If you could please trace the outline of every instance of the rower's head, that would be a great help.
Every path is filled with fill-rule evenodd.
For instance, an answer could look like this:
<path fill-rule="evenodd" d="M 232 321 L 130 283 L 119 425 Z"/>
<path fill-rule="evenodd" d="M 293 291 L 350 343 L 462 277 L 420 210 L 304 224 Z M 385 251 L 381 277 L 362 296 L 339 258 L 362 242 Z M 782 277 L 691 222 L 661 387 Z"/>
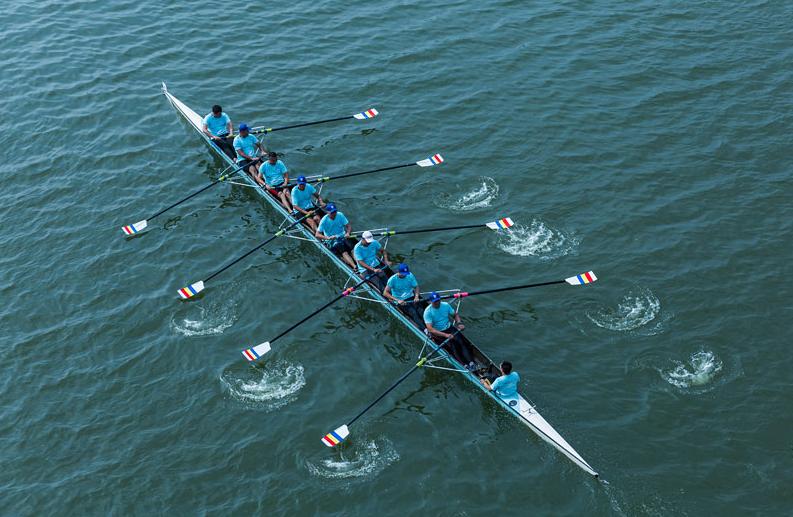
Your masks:
<path fill-rule="evenodd" d="M 501 371 L 506 375 L 510 374 L 512 371 L 512 366 L 511 362 L 507 361 L 503 361 L 502 363 L 501 361 L 500 367 Z"/>
<path fill-rule="evenodd" d="M 268 153 L 268 161 L 271 165 L 275 165 L 278 159 L 277 153 L 273 151 L 272 151 Z"/>
<path fill-rule="evenodd" d="M 337 208 L 335 204 L 331 202 L 332 203 L 328 203 L 325 207 L 325 210 L 328 214 L 331 219 L 335 219 L 336 215 L 338 212 Z"/>
<path fill-rule="evenodd" d="M 436 308 L 440 306 L 441 300 L 441 296 L 438 292 L 432 291 L 429 296 L 429 300 L 432 305 L 432 306 Z"/>
<path fill-rule="evenodd" d="M 362 236 L 362 242 L 364 246 L 368 246 L 374 241 L 374 237 L 371 231 L 368 230 L 363 232 Z"/>
<path fill-rule="evenodd" d="M 239 124 L 238 129 L 239 134 L 244 137 L 248 135 L 249 133 L 250 128 L 245 122 Z"/>
<path fill-rule="evenodd" d="M 404 263 L 400 263 L 398 267 L 398 274 L 400 278 L 403 278 L 409 274 L 410 272 L 408 265 Z"/>
<path fill-rule="evenodd" d="M 297 186 L 300 191 L 305 190 L 305 188 L 307 184 L 307 180 L 305 176 L 302 175 L 297 177 Z"/>
<path fill-rule="evenodd" d="M 212 112 L 215 117 L 220 117 L 222 113 L 222 108 L 221 106 L 216 104 L 212 106 Z"/>

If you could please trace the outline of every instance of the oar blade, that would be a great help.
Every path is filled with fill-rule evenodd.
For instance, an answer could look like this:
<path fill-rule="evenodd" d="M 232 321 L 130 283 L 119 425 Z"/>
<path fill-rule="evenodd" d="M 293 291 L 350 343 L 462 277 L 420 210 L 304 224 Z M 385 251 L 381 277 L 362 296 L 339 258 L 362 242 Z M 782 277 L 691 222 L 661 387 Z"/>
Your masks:
<path fill-rule="evenodd" d="M 370 119 L 376 117 L 379 113 L 376 109 L 372 108 L 360 113 L 358 113 L 353 115 L 354 118 L 358 120 L 363 120 Z"/>
<path fill-rule="evenodd" d="M 565 280 L 568 284 L 573 285 L 583 285 L 593 283 L 598 280 L 593 271 L 588 271 L 572 277 L 566 278 Z"/>
<path fill-rule="evenodd" d="M 347 425 L 343 425 L 325 435 L 321 440 L 326 446 L 330 447 L 334 447 L 345 440 L 349 435 L 349 430 Z"/>
<path fill-rule="evenodd" d="M 416 162 L 417 165 L 421 167 L 429 167 L 443 163 L 444 159 L 440 154 L 434 154 L 434 155 L 426 159 Z"/>
<path fill-rule="evenodd" d="M 242 351 L 242 355 L 250 362 L 254 362 L 262 356 L 271 350 L 271 346 L 270 342 L 265 342 L 250 348 Z"/>
<path fill-rule="evenodd" d="M 503 229 L 508 229 L 514 225 L 513 219 L 506 217 L 508 218 L 502 218 L 496 221 L 486 223 L 486 226 L 491 229 L 497 231 Z"/>
<path fill-rule="evenodd" d="M 137 234 L 144 230 L 147 226 L 147 220 L 142 220 L 133 224 L 121 227 L 125 235 L 130 236 Z"/>
<path fill-rule="evenodd" d="M 178 291 L 179 296 L 184 300 L 192 298 L 202 291 L 203 291 L 205 287 L 203 280 L 198 282 L 194 283 L 180 289 Z"/>

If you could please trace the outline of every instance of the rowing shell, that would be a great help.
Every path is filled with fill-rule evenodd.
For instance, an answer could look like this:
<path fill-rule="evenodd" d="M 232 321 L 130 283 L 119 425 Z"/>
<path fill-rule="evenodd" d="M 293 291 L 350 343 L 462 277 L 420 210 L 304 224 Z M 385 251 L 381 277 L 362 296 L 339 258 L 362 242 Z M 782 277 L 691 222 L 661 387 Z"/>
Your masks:
<path fill-rule="evenodd" d="M 522 395 L 510 400 L 504 399 L 482 386 L 478 376 L 468 371 L 442 348 L 438 355 L 450 365 L 453 370 L 457 371 L 505 410 L 526 425 L 541 438 L 559 451 L 586 472 L 596 477 L 597 473 L 581 456 L 536 410 Z M 202 117 L 170 93 L 163 82 L 162 92 L 175 109 L 190 124 L 217 156 L 231 166 L 237 166 L 229 157 L 202 132 Z M 382 296 L 378 289 L 366 282 L 362 288 L 373 301 L 377 302 L 394 317 L 400 321 L 426 345 L 429 337 L 409 318 Z M 339 258 L 316 238 L 311 230 L 305 226 L 299 224 L 294 226 L 294 230 L 300 233 L 303 240 L 313 243 L 318 250 L 325 255 L 348 277 L 348 281 L 357 284 L 361 278 Z M 257 184 L 245 172 L 237 171 L 239 179 L 254 188 L 285 220 L 289 224 L 297 220 L 280 204 L 278 200 Z M 460 334 L 479 364 L 484 365 L 477 373 L 491 380 L 500 375 L 496 366 L 485 354 L 464 336 Z"/>

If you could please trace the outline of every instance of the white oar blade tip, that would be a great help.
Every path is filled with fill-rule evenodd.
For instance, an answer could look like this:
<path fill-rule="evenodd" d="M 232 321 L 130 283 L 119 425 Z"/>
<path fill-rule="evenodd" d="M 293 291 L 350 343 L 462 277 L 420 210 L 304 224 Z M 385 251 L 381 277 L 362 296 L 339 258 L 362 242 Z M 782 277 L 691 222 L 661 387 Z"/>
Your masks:
<path fill-rule="evenodd" d="M 491 229 L 496 231 L 504 229 L 508 229 L 514 225 L 513 219 L 506 217 L 508 218 L 502 218 L 496 221 L 486 223 L 486 226 Z"/>
<path fill-rule="evenodd" d="M 443 163 L 444 161 L 443 157 L 439 154 L 434 154 L 434 155 L 426 159 L 416 162 L 417 165 L 421 167 L 429 167 Z"/>
<path fill-rule="evenodd" d="M 568 284 L 573 285 L 583 285 L 593 283 L 598 280 L 593 271 L 588 271 L 572 277 L 566 278 L 565 280 Z"/>
<path fill-rule="evenodd" d="M 249 361 L 253 362 L 257 360 L 262 356 L 271 350 L 270 342 L 265 342 L 250 348 L 242 351 L 243 356 Z"/>
<path fill-rule="evenodd" d="M 347 425 L 342 425 L 335 430 L 331 432 L 324 436 L 321 440 L 326 446 L 330 447 L 334 447 L 345 440 L 349 435 L 349 430 Z"/>
<path fill-rule="evenodd" d="M 189 299 L 195 296 L 199 293 L 204 290 L 205 287 L 203 281 L 201 281 L 191 284 L 178 290 L 178 293 L 181 298 L 185 300 Z"/>
<path fill-rule="evenodd" d="M 370 119 L 376 117 L 379 113 L 376 109 L 372 108 L 360 113 L 358 113 L 353 115 L 354 118 L 358 120 L 363 120 Z"/>
<path fill-rule="evenodd" d="M 143 220 L 135 223 L 131 225 L 123 226 L 122 229 L 125 235 L 130 236 L 134 235 L 144 230 L 147 226 L 147 220 Z"/>

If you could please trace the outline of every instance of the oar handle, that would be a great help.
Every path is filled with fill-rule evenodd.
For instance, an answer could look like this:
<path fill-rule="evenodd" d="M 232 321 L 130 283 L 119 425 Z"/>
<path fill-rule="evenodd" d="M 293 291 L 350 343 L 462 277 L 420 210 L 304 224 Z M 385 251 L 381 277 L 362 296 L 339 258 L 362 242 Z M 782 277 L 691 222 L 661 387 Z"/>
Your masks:
<path fill-rule="evenodd" d="M 419 368 L 423 366 L 426 362 L 439 352 L 442 347 L 449 341 L 455 337 L 459 330 L 455 329 L 450 337 L 445 340 L 440 344 L 434 347 L 433 352 L 427 356 L 421 359 L 409 370 L 402 375 L 395 383 L 373 401 L 345 425 L 350 426 L 358 419 L 392 391 L 408 377 Z"/>
<path fill-rule="evenodd" d="M 277 131 L 289 129 L 309 126 L 338 121 L 350 119 L 355 117 L 352 115 L 346 116 L 333 118 L 310 122 L 295 124 L 281 127 L 271 128 L 256 127 L 251 130 L 251 133 L 256 134 L 262 134 Z"/>
<path fill-rule="evenodd" d="M 286 227 L 276 232 L 276 233 L 266 240 L 231 262 L 213 273 L 203 281 L 206 282 L 217 276 L 264 246 L 275 239 L 285 234 L 287 230 L 288 230 L 295 226 L 311 215 L 314 211 L 310 211 Z"/>

